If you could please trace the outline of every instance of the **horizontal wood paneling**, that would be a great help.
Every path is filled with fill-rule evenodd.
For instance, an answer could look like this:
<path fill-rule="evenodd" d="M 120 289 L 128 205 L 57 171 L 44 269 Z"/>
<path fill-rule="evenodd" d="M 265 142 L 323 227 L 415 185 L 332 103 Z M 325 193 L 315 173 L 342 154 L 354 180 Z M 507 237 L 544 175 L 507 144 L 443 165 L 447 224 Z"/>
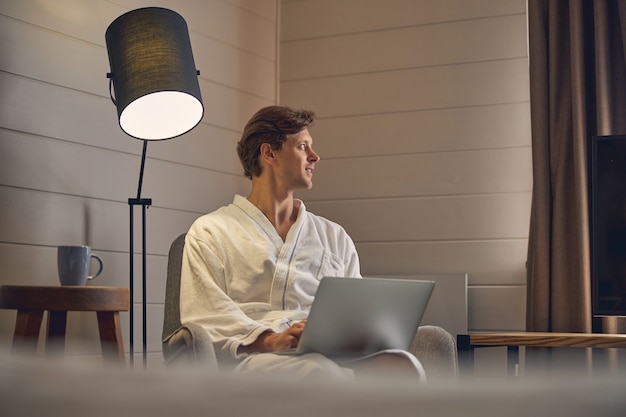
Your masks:
<path fill-rule="evenodd" d="M 52 83 L 103 96 L 108 96 L 108 81 L 105 74 L 109 71 L 107 54 L 102 42 L 98 45 L 74 38 L 65 34 L 39 27 L 24 21 L 0 15 L 0 33 L 2 40 L 2 48 L 4 57 L 0 68 L 4 71 Z M 92 22 L 100 26 L 103 22 Z"/>
<path fill-rule="evenodd" d="M 323 184 L 302 195 L 308 200 L 347 199 L 353 198 L 421 196 L 527 192 L 531 190 L 531 153 L 529 148 L 511 148 L 505 149 L 435 153 L 412 154 L 330 160 L 318 163 L 314 176 L 315 184 Z M 505 171 L 510 171 L 512 175 L 500 175 Z"/>
<path fill-rule="evenodd" d="M 376 31 L 386 29 L 417 25 L 425 25 L 450 21 L 474 19 L 478 18 L 523 13 L 525 12 L 525 0 L 519 0 L 410 0 L 286 0 L 281 3 L 282 16 L 286 17 L 281 21 L 281 39 L 284 41 L 337 35 L 356 32 Z"/>
<path fill-rule="evenodd" d="M 128 250 L 129 230 L 129 207 L 126 202 L 116 202 L 8 187 L 0 187 L 0 196 L 5 203 L 0 206 L 0 242 L 29 245 L 52 246 L 86 244 L 96 249 L 123 252 Z M 186 231 L 200 213 L 151 207 L 147 211 L 148 235 L 149 239 L 148 252 L 154 254 L 167 255 L 171 242 L 180 234 Z M 140 210 L 135 208 L 135 241 L 140 243 Z M 211 211 L 224 203 L 207 203 L 207 211 Z"/>
<path fill-rule="evenodd" d="M 61 2 L 37 2 L 29 0 L 14 2 L 9 1 L 0 3 L 0 14 L 49 31 L 53 33 L 83 40 L 94 45 L 104 45 L 104 31 L 113 20 L 129 9 L 123 6 L 122 2 L 100 1 L 87 2 L 79 0 L 65 0 Z M 51 42 L 52 50 L 55 42 Z"/>
<path fill-rule="evenodd" d="M 205 113 L 204 111 L 203 123 L 208 123 L 214 126 L 234 130 L 240 132 L 250 116 L 260 108 L 268 105 L 275 104 L 273 100 L 263 98 L 241 91 L 234 90 L 218 84 L 204 82 L 200 82 L 201 87 Z"/>
<path fill-rule="evenodd" d="M 428 110 L 346 117 L 322 118 L 311 130 L 315 149 L 322 157 L 321 169 L 329 158 L 350 158 L 366 156 L 478 149 L 494 149 L 514 147 L 530 147 L 530 119 L 528 103 L 511 104 L 432 110 Z"/>
<path fill-rule="evenodd" d="M 6 98 L 0 101 L 0 122 L 3 128 L 105 148 L 139 154 L 142 150 L 137 140 L 130 140 L 119 128 L 115 108 L 108 98 L 100 97 L 22 77 L 0 72 L 0 83 Z"/>
<path fill-rule="evenodd" d="M 82 0 L 65 0 L 61 3 L 39 3 L 37 8 L 27 1 L 13 2 L 2 2 L 0 13 L 23 20 L 56 32 L 69 34 L 95 44 L 104 44 L 104 31 L 113 20 L 125 12 L 136 8 L 153 6 L 169 8 L 183 15 L 189 27 L 193 45 L 194 35 L 199 34 L 253 53 L 271 60 L 275 60 L 275 30 L 276 4 L 274 0 L 257 0 L 245 7 L 240 7 L 235 3 L 223 0 L 200 1 L 196 0 L 178 0 L 175 4 L 167 0 L 158 1 L 128 0 L 115 2 L 101 1 L 88 3 Z M 236 27 L 247 27 L 244 32 Z"/>
<path fill-rule="evenodd" d="M 277 18 L 277 12 L 278 6 L 274 0 L 227 0 L 228 2 L 233 4 L 242 9 L 250 11 L 251 13 L 256 14 L 267 19 L 271 21 L 276 22 Z"/>
<path fill-rule="evenodd" d="M 239 8 L 236 4 L 223 0 L 177 0 L 175 4 L 169 0 L 124 0 L 124 4 L 131 9 L 142 7 L 156 6 L 170 8 L 184 15 L 192 33 L 198 32 L 228 45 L 233 45 L 239 48 L 270 60 L 274 61 L 276 57 L 276 20 L 270 16 L 275 17 L 276 2 L 272 0 L 261 0 L 255 8 L 264 8 L 267 12 L 263 14 L 255 13 L 246 8 Z M 192 10 L 185 14 L 183 10 Z"/>
<path fill-rule="evenodd" d="M 526 285 L 526 269 L 519 259 L 525 259 L 527 251 L 527 239 L 522 239 L 444 241 L 422 241 L 418 240 L 406 242 L 358 242 L 356 246 L 359 253 L 362 273 L 371 275 L 390 274 L 432 273 L 446 273 L 450 271 L 464 271 L 469 275 L 468 280 L 469 285 L 486 285 L 496 283 L 503 285 Z"/>
<path fill-rule="evenodd" d="M 525 13 L 519 15 L 419 26 L 403 27 L 382 31 L 370 31 L 338 37 L 328 37 L 292 42 L 283 42 L 281 49 L 282 57 L 280 64 L 282 81 L 288 81 L 360 73 L 374 72 L 431 66 L 437 66 L 471 62 L 526 57 L 526 39 L 524 35 L 526 23 Z M 433 40 L 437 43 L 437 47 L 432 49 Z"/>
<path fill-rule="evenodd" d="M 124 134 L 119 127 L 115 108 L 108 98 L 100 97 L 0 72 L 0 85 L 9 99 L 0 101 L 0 123 L 3 128 L 90 145 L 101 148 L 141 155 L 141 142 Z M 236 143 L 239 139 L 241 127 L 256 109 L 269 103 L 256 98 L 246 101 L 244 94 L 220 88 L 205 100 L 205 120 L 222 117 L 220 123 L 207 126 L 204 122 L 189 133 L 177 138 L 167 141 L 155 143 L 149 146 L 149 158 L 155 150 L 157 157 L 184 164 L 214 167 L 218 170 L 240 173 L 241 169 L 234 150 Z M 223 97 L 224 103 L 210 105 L 219 109 L 217 114 L 211 112 L 208 104 L 213 101 L 210 97 Z M 228 112 L 225 103 L 232 103 L 232 111 Z M 165 148 L 165 152 L 159 152 L 159 148 Z"/>
<path fill-rule="evenodd" d="M 200 75 L 201 79 L 217 80 L 224 86 L 272 101 L 276 91 L 276 83 L 270 80 L 275 80 L 276 64 L 273 59 L 264 58 L 249 52 L 228 46 L 218 41 L 198 36 L 192 47 L 205 51 L 195 61 L 196 67 L 201 71 Z"/>
<path fill-rule="evenodd" d="M 101 199 L 125 202 L 127 198 L 136 196 L 140 161 L 138 156 L 98 148 L 7 131 L 0 131 L 0 148 L 7 158 L 7 162 L 0 167 L 0 182 L 13 186 L 79 196 L 90 196 Z M 155 206 L 180 209 L 202 213 L 206 210 L 207 202 L 211 198 L 224 202 L 230 202 L 234 190 L 241 192 L 247 188 L 249 182 L 240 174 L 231 174 L 158 160 L 150 160 L 146 163 L 143 195 L 152 198 Z M 23 175 L 23 170 L 34 172 L 49 172 L 49 175 Z M 157 147 L 161 144 L 157 142 L 150 145 Z"/>
<path fill-rule="evenodd" d="M 452 108 L 496 104 L 507 104 L 529 101 L 528 82 L 528 64 L 525 58 L 499 61 L 464 64 L 434 68 L 404 69 L 379 73 L 357 74 L 358 75 L 281 82 L 281 102 L 292 106 L 313 108 L 321 117 L 361 115 L 397 112 L 424 109 Z"/>
<path fill-rule="evenodd" d="M 443 240 L 517 239 L 527 237 L 530 206 L 530 193 L 419 198 L 315 201 L 306 202 L 307 208 L 344 226 L 356 242 L 389 242 Z"/>
<path fill-rule="evenodd" d="M 35 246 L 15 244 L 0 243 L 0 256 L 4 278 L 3 283 L 15 285 L 59 285 L 57 270 L 57 252 L 56 247 Z M 107 274 L 106 269 L 103 269 L 102 278 Z"/>
<path fill-rule="evenodd" d="M 321 160 L 316 167 L 313 190 L 300 193 L 309 209 L 343 225 L 355 240 L 364 274 L 469 273 L 469 330 L 522 330 L 525 316 L 525 265 L 532 181 L 531 166 L 529 94 L 525 1 L 462 0 L 392 0 L 384 2 L 373 0 L 284 0 L 281 4 L 281 103 L 314 109 L 320 118 L 311 132 Z"/>

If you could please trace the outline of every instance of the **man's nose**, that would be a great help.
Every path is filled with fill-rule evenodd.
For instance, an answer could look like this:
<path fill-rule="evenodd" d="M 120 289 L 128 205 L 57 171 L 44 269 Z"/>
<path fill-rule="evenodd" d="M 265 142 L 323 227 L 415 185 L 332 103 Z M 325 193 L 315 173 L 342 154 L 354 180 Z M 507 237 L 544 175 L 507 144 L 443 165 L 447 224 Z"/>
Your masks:
<path fill-rule="evenodd" d="M 312 149 L 310 150 L 309 161 L 313 162 L 317 162 L 320 160 L 320 156 L 313 150 Z"/>

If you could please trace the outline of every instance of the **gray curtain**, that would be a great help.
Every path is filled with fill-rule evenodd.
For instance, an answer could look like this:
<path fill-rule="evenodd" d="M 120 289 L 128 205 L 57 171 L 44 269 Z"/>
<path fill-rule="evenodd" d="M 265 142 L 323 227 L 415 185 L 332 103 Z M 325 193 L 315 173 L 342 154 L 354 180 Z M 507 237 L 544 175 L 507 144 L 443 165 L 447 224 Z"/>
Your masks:
<path fill-rule="evenodd" d="M 530 82 L 533 170 L 533 187 L 527 269 L 527 331 L 592 332 L 590 248 L 588 196 L 588 161 L 591 139 L 594 135 L 626 134 L 626 0 L 528 0 Z M 620 323 L 615 319 L 608 319 L 603 322 L 604 332 L 619 332 Z"/>

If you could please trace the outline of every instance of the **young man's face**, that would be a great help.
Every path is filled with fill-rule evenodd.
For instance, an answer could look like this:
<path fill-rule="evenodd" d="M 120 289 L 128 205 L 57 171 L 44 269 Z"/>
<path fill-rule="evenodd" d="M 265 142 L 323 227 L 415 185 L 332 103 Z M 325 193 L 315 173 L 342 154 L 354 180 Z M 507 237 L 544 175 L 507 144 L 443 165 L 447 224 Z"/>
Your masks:
<path fill-rule="evenodd" d="M 276 152 L 276 158 L 277 162 L 276 169 L 277 176 L 281 179 L 286 187 L 293 191 L 301 189 L 308 189 L 312 188 L 312 178 L 315 165 L 320 159 L 317 153 L 313 150 L 312 145 L 313 139 L 306 128 L 298 133 L 294 134 L 288 136 L 281 149 Z"/>

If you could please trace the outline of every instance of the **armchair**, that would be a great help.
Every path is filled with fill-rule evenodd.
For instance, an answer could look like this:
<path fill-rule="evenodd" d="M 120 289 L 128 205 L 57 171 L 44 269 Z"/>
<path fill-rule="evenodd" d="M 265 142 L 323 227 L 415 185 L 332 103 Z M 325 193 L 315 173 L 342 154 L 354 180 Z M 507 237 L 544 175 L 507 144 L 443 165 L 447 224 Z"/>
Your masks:
<path fill-rule="evenodd" d="M 162 339 L 164 360 L 167 365 L 186 363 L 191 364 L 202 364 L 211 368 L 217 369 L 218 365 L 213 345 L 209 337 L 201 327 L 193 324 L 182 325 L 180 319 L 180 275 L 185 233 L 175 239 L 170 248 L 168 259 L 164 317 Z M 444 329 L 436 326 L 420 326 L 409 349 L 421 362 L 429 379 L 454 378 L 458 377 L 458 362 L 455 338 Z"/>

